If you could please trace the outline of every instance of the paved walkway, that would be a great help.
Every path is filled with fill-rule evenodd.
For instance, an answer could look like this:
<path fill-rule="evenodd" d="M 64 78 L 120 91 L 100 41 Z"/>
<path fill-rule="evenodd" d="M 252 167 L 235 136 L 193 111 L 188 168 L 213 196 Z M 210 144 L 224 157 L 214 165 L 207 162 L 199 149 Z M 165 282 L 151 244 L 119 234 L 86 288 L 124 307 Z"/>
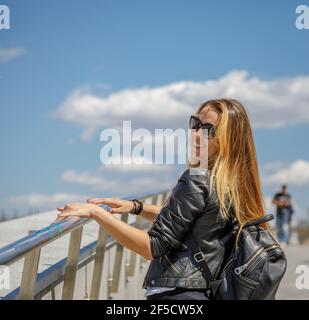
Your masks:
<path fill-rule="evenodd" d="M 291 299 L 296 299 L 309 300 L 309 289 L 305 289 L 301 290 L 297 289 L 295 284 L 296 282 L 296 278 L 300 275 L 296 273 L 296 267 L 299 265 L 305 265 L 309 267 L 309 245 L 299 246 L 295 245 L 284 248 L 288 261 L 288 265 L 286 273 L 277 294 L 277 299 L 282 299 L 286 300 Z"/>

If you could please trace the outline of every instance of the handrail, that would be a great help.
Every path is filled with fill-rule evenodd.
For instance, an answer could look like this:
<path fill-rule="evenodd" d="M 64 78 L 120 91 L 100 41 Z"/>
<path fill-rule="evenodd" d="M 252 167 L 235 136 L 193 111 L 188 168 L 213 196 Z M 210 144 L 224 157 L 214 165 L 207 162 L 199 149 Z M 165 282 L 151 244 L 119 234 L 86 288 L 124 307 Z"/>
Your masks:
<path fill-rule="evenodd" d="M 0 265 L 8 265 L 15 262 L 20 259 L 23 258 L 26 254 L 34 249 L 40 248 L 50 242 L 55 240 L 60 237 L 92 221 L 91 219 L 82 218 L 82 219 L 75 217 L 71 217 L 67 219 L 50 225 L 5 246 L 0 249 Z M 126 201 L 127 200 L 135 198 L 142 199 L 148 198 L 154 194 L 166 192 L 161 190 L 162 191 L 149 192 L 145 194 L 141 194 L 137 195 L 120 197 Z M 108 206 L 103 205 L 102 208 L 108 209 Z"/>
<path fill-rule="evenodd" d="M 36 291 L 34 294 L 35 298 L 41 298 L 46 292 L 50 286 L 55 285 L 55 281 L 60 282 L 64 280 L 63 279 L 65 273 L 65 269 L 67 258 L 64 258 L 48 268 L 37 275 L 37 286 Z M 95 258 L 95 251 L 97 243 L 97 240 L 84 246 L 80 251 L 79 263 L 78 268 L 83 267 L 85 263 L 89 263 L 91 261 Z M 18 298 L 20 291 L 20 286 L 3 297 L 3 299 L 8 300 L 13 300 Z M 108 250 L 115 246 L 118 243 L 109 236 L 108 237 L 106 245 L 106 250 Z M 131 227 L 135 225 L 135 223 L 130 223 Z M 57 272 L 57 281 L 54 276 Z M 143 225 L 140 226 L 143 227 Z"/>
<path fill-rule="evenodd" d="M 73 299 L 77 273 L 83 266 L 87 275 L 87 265 L 94 261 L 91 285 L 90 299 L 99 299 L 105 250 L 110 257 L 110 249 L 115 247 L 114 268 L 112 272 L 108 271 L 109 276 L 107 280 L 107 297 L 112 299 L 112 294 L 119 292 L 119 282 L 124 248 L 110 237 L 102 228 L 99 228 L 97 240 L 92 242 L 81 248 L 81 241 L 84 225 L 94 220 L 82 218 L 72 216 L 65 220 L 53 223 L 48 226 L 41 229 L 0 248 L 0 265 L 9 265 L 23 258 L 24 258 L 22 276 L 20 286 L 7 294 L 1 298 L 8 299 L 39 299 L 45 296 L 49 291 L 52 295 L 53 300 L 55 297 L 55 288 L 59 283 L 63 283 L 62 292 L 62 299 Z M 41 248 L 61 237 L 69 233 L 70 235 L 70 241 L 67 256 L 61 260 L 55 263 L 40 273 L 38 273 L 38 268 L 40 261 Z M 144 202 L 148 199 L 154 204 L 163 204 L 168 194 L 167 190 L 160 190 L 136 195 L 119 197 L 127 200 L 135 198 L 140 199 Z M 135 273 L 134 269 L 136 253 L 131 252 L 130 262 L 125 265 L 126 278 L 132 276 L 138 276 L 139 272 Z M 129 224 L 145 230 L 149 225 L 149 222 L 142 223 L 140 217 L 136 217 L 137 220 Z M 121 221 L 128 222 L 128 215 L 121 215 Z M 140 268 L 142 268 L 144 258 L 140 257 Z M 108 206 L 102 205 L 103 208 L 108 209 Z"/>

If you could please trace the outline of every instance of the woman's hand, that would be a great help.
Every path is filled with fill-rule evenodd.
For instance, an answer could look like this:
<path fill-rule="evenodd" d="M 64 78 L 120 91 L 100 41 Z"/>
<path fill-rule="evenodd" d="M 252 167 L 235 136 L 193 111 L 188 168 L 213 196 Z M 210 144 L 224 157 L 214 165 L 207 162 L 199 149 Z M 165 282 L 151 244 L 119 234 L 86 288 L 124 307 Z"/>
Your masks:
<path fill-rule="evenodd" d="M 110 213 L 120 213 L 120 214 L 124 213 L 128 213 L 133 210 L 134 205 L 132 201 L 124 200 L 116 198 L 96 198 L 92 199 L 89 199 L 87 202 L 90 204 L 99 205 L 104 204 L 110 207 L 111 208 Z"/>
<path fill-rule="evenodd" d="M 128 249 L 141 255 L 146 259 L 152 260 L 153 258 L 150 245 L 150 238 L 148 233 L 129 225 L 112 215 L 104 209 L 93 203 L 72 203 L 58 209 L 60 212 L 57 219 L 54 223 L 65 219 L 72 216 L 87 218 L 92 218 L 114 239 L 123 246 L 127 247 Z M 99 204 L 105 203 L 119 209 L 119 208 L 124 206 L 119 205 L 118 199 L 112 199 L 112 203 L 104 200 L 104 202 L 93 199 L 89 201 Z M 127 204 L 122 202 L 122 199 L 120 203 Z"/>
<path fill-rule="evenodd" d="M 102 213 L 104 210 L 107 214 L 108 213 L 107 211 L 102 208 L 101 208 L 94 204 L 88 203 L 70 203 L 72 204 L 68 204 L 62 208 L 57 208 L 58 211 L 60 211 L 57 218 L 55 222 L 58 222 L 67 218 L 68 217 L 73 216 L 77 216 L 81 218 L 94 218 L 98 213 Z"/>

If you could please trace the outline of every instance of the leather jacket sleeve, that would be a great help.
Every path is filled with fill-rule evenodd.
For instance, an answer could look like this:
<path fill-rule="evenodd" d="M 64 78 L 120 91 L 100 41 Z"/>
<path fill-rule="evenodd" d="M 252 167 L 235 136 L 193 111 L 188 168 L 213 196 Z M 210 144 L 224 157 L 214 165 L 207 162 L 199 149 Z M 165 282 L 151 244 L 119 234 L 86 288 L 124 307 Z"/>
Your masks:
<path fill-rule="evenodd" d="M 177 184 L 173 189 L 166 203 L 162 208 L 159 214 L 148 233 L 150 237 L 150 244 L 153 258 L 159 257 L 164 254 L 169 250 L 179 248 L 181 245 L 180 239 L 191 229 L 194 222 L 205 210 L 209 193 L 206 176 L 208 172 L 204 170 L 196 174 L 190 174 L 190 169 L 187 169 L 180 177 Z"/>

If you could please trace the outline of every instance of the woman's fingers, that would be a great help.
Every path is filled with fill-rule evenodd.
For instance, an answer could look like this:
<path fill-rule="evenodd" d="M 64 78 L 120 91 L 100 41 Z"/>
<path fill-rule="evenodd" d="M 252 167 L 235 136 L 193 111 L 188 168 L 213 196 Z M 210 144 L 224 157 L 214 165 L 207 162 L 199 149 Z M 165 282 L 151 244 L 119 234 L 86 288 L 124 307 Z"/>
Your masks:
<path fill-rule="evenodd" d="M 59 217 L 60 219 L 64 219 L 69 216 L 73 214 L 68 212 L 63 212 Z"/>
<path fill-rule="evenodd" d="M 61 220 L 63 220 L 68 217 L 71 216 L 80 216 L 79 211 L 77 210 L 73 210 L 75 211 L 65 211 L 62 213 L 58 215 Z"/>
<path fill-rule="evenodd" d="M 120 207 L 118 208 L 114 208 L 110 209 L 110 213 L 127 213 L 129 212 L 128 208 L 124 207 Z"/>
<path fill-rule="evenodd" d="M 55 223 L 65 220 L 66 218 L 61 216 L 61 214 L 58 214 L 57 217 L 53 223 Z"/>
<path fill-rule="evenodd" d="M 65 205 L 64 207 L 60 207 L 56 209 L 61 212 L 68 211 L 74 209 L 72 205 L 71 204 L 67 204 L 69 205 Z"/>
<path fill-rule="evenodd" d="M 89 203 L 98 205 L 103 204 L 108 205 L 110 207 L 115 207 L 120 206 L 120 199 L 112 198 L 95 198 L 91 199 L 88 199 L 87 202 Z"/>
<path fill-rule="evenodd" d="M 100 198 L 91 198 L 93 199 L 89 199 L 88 198 L 87 203 L 99 205 L 100 204 L 102 204 L 102 199 Z"/>
<path fill-rule="evenodd" d="M 119 203 L 119 199 L 111 198 L 104 198 L 100 199 L 103 201 L 101 203 L 113 208 L 115 207 L 119 207 L 121 204 Z"/>
<path fill-rule="evenodd" d="M 64 220 L 69 217 L 72 216 L 76 216 L 79 218 L 85 217 L 86 218 L 91 218 L 92 213 L 94 209 L 94 207 L 96 208 L 98 207 L 92 204 L 78 203 L 71 203 L 57 209 L 59 212 L 56 219 L 53 223 L 58 222 Z"/>

